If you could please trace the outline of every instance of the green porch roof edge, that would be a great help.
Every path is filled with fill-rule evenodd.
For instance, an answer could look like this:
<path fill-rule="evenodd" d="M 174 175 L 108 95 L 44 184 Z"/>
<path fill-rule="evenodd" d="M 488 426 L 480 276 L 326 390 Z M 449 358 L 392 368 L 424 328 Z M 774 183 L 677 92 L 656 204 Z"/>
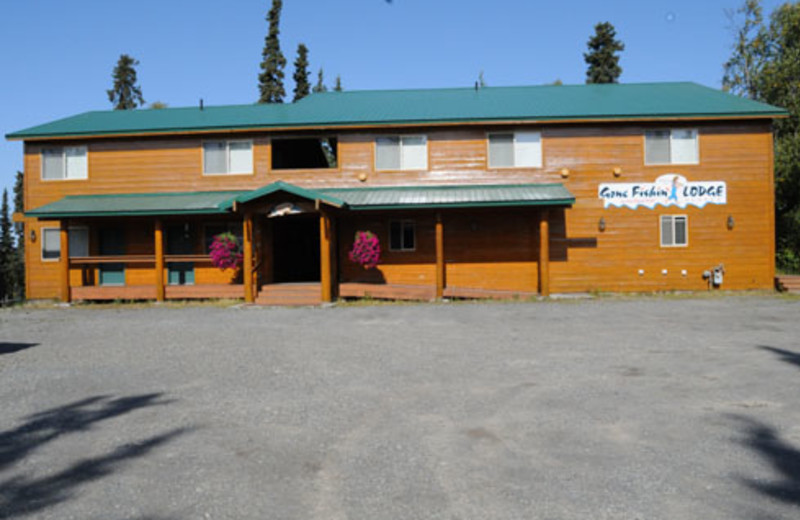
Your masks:
<path fill-rule="evenodd" d="M 56 201 L 26 212 L 25 215 L 41 218 L 58 218 L 140 216 L 223 214 L 229 212 L 234 199 L 243 193 L 242 191 L 216 191 L 210 192 L 139 193 L 126 194 L 70 195 Z"/>
<path fill-rule="evenodd" d="M 424 125 L 459 123 L 526 122 L 570 120 L 656 120 L 680 118 L 716 119 L 721 118 L 774 118 L 788 115 L 787 110 L 689 82 L 668 83 L 604 84 L 550 86 L 500 87 L 336 92 L 315 93 L 295 103 L 150 109 L 87 112 L 7 134 L 8 139 L 34 139 L 172 133 L 243 131 L 250 129 L 312 128 L 344 128 L 361 125 L 373 126 Z"/>
<path fill-rule="evenodd" d="M 196 215 L 210 215 L 231 213 L 234 203 L 246 203 L 282 191 L 310 200 L 319 200 L 338 207 L 355 211 L 401 209 L 468 208 L 553 205 L 557 206 L 572 205 L 576 199 L 562 183 L 542 184 L 516 184 L 500 185 L 372 187 L 307 189 L 282 182 L 276 182 L 254 190 L 240 191 L 79 195 L 68 196 L 25 213 L 26 216 L 57 219 L 62 218 L 138 216 Z"/>
<path fill-rule="evenodd" d="M 402 186 L 358 188 L 325 188 L 318 191 L 345 200 L 348 209 L 356 211 L 372 210 L 460 208 L 542 206 L 566 206 L 574 204 L 576 197 L 561 183 L 547 183 L 543 184 L 515 184 Z"/>
<path fill-rule="evenodd" d="M 345 201 L 335 197 L 325 194 L 322 190 L 315 190 L 302 188 L 282 181 L 278 181 L 254 190 L 241 194 L 235 198 L 237 203 L 246 203 L 254 200 L 277 192 L 282 191 L 310 200 L 319 200 L 334 206 L 339 207 L 345 206 Z"/>

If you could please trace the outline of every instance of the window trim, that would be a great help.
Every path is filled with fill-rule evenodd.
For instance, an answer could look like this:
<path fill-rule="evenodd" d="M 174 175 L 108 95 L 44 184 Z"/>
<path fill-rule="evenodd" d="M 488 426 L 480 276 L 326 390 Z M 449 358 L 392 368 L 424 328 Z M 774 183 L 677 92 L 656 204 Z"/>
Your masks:
<path fill-rule="evenodd" d="M 40 260 L 43 262 L 60 262 L 61 258 L 60 227 L 48 226 L 42 226 L 39 231 L 40 237 L 40 245 L 39 249 L 40 253 Z M 44 258 L 45 235 L 46 231 L 55 231 L 58 233 L 59 255 L 57 258 Z M 74 230 L 86 230 L 87 234 L 87 249 L 90 249 L 86 254 L 90 254 L 91 249 L 90 248 L 91 234 L 88 226 L 83 225 L 79 226 L 68 226 L 68 232 Z M 77 256 L 70 255 L 69 258 L 77 258 Z"/>
<path fill-rule="evenodd" d="M 543 132 L 539 130 L 513 129 L 511 130 L 495 130 L 485 132 L 486 168 L 493 170 L 519 170 L 540 169 L 544 169 L 544 143 Z M 515 164 L 510 166 L 497 166 L 491 164 L 491 147 L 490 140 L 492 135 L 503 135 L 512 134 L 512 153 L 514 151 L 513 146 L 516 142 L 516 137 L 518 133 L 534 133 L 539 135 L 539 164 L 532 166 L 520 166 L 516 165 L 516 156 L 515 158 Z"/>
<path fill-rule="evenodd" d="M 374 171 L 379 172 L 424 172 L 430 170 L 430 151 L 428 134 L 387 134 L 385 135 L 377 135 L 373 140 L 373 163 Z M 399 139 L 400 159 L 400 169 L 395 169 L 391 168 L 385 169 L 378 168 L 378 163 L 377 159 L 378 153 L 378 140 L 395 137 Z M 406 138 L 422 138 L 425 146 L 425 168 L 403 168 L 403 140 Z"/>
<path fill-rule="evenodd" d="M 255 145 L 253 139 L 204 139 L 201 143 L 200 151 L 201 155 L 201 172 L 203 176 L 217 177 L 222 176 L 249 175 L 255 175 Z M 251 163 L 251 171 L 245 172 L 206 172 L 205 149 L 206 143 L 212 143 L 210 142 L 225 143 L 226 157 L 226 167 L 230 169 L 230 143 L 240 142 L 245 142 L 250 144 Z"/>
<path fill-rule="evenodd" d="M 416 221 L 413 219 L 390 219 L 388 227 L 388 250 L 391 252 L 403 253 L 410 252 L 415 252 L 417 249 L 417 244 Z M 393 222 L 394 223 L 400 223 L 401 227 L 401 249 L 392 248 L 391 231 Z M 403 247 L 404 237 L 403 233 L 405 224 L 411 224 L 414 236 L 414 248 L 407 248 Z"/>
<path fill-rule="evenodd" d="M 661 214 L 658 218 L 659 238 L 660 248 L 685 248 L 689 246 L 689 231 L 688 214 Z M 675 218 L 683 218 L 685 223 L 685 243 L 679 244 L 675 243 Z M 672 244 L 664 244 L 663 230 L 662 221 L 664 217 L 669 217 L 671 221 L 672 233 L 673 239 Z"/>
<path fill-rule="evenodd" d="M 89 151 L 87 145 L 78 145 L 76 146 L 52 146 L 54 147 L 44 146 L 39 149 L 40 172 L 40 180 L 44 182 L 84 181 L 89 179 Z M 81 177 L 67 177 L 66 148 L 77 148 L 82 149 L 84 154 L 86 163 L 85 176 Z M 45 178 L 44 171 L 45 167 L 44 154 L 45 150 L 60 150 L 62 158 L 62 169 L 63 177 L 59 178 Z"/>
<path fill-rule="evenodd" d="M 643 162 L 645 166 L 660 166 L 683 165 L 700 165 L 700 135 L 699 128 L 695 127 L 671 127 L 669 128 L 657 128 L 645 129 L 643 136 Z M 657 131 L 669 131 L 670 135 L 669 144 L 670 142 L 670 161 L 662 163 L 652 163 L 647 161 L 647 134 L 650 132 L 655 132 Z M 673 133 L 676 131 L 690 131 L 694 133 L 695 151 L 695 156 L 696 158 L 694 162 L 673 162 L 672 151 Z"/>

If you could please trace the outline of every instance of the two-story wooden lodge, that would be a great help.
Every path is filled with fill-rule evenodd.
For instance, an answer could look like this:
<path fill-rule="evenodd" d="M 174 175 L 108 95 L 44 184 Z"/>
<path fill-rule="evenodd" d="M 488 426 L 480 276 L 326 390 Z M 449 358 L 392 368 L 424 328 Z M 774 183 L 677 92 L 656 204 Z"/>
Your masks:
<path fill-rule="evenodd" d="M 24 140 L 26 259 L 26 294 L 29 299 L 58 298 L 62 300 L 235 298 L 266 303 L 309 303 L 368 295 L 379 298 L 516 297 L 590 291 L 641 291 L 773 288 L 774 270 L 773 150 L 771 120 L 785 111 L 691 83 L 640 84 L 343 92 L 314 94 L 295 104 L 176 108 L 149 110 L 89 112 L 9 134 L 7 138 Z M 207 251 L 213 237 L 226 230 L 242 238 L 244 263 L 238 272 L 213 267 Z M 376 233 L 384 253 L 378 266 L 368 270 L 347 259 L 356 230 Z"/>

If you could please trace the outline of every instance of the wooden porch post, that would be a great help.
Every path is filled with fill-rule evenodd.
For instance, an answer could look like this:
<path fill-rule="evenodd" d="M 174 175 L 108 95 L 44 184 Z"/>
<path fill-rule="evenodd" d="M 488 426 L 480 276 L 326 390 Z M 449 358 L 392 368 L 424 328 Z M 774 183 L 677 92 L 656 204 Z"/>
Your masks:
<path fill-rule="evenodd" d="M 332 239 L 331 218 L 327 211 L 320 208 L 320 240 L 321 298 L 322 302 L 331 302 L 333 299 L 333 281 L 332 272 L 331 243 Z"/>
<path fill-rule="evenodd" d="M 445 283 L 445 271 L 444 248 L 444 232 L 442 218 L 440 213 L 436 213 L 435 234 L 436 264 L 436 299 L 440 301 L 443 297 Z"/>
<path fill-rule="evenodd" d="M 243 277 L 245 300 L 246 303 L 254 303 L 253 278 L 253 214 L 249 212 L 244 215 L 243 230 L 243 240 L 244 244 L 243 259 Z"/>
<path fill-rule="evenodd" d="M 539 259 L 538 263 L 539 277 L 539 291 L 542 296 L 550 296 L 549 257 L 549 215 L 548 210 L 542 209 L 539 213 Z"/>
<path fill-rule="evenodd" d="M 68 220 L 65 219 L 60 221 L 60 298 L 62 302 L 67 303 L 71 301 L 70 289 L 69 266 L 69 245 Z"/>
<path fill-rule="evenodd" d="M 165 294 L 164 271 L 165 266 L 164 259 L 163 221 L 159 218 L 155 220 L 155 231 L 154 235 L 155 245 L 155 273 L 156 295 L 156 300 L 160 302 L 165 301 Z"/>

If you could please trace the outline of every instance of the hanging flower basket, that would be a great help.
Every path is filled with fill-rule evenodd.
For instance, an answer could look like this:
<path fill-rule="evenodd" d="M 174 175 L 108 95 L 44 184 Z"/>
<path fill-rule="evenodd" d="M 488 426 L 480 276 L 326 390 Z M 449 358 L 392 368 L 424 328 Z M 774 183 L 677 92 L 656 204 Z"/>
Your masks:
<path fill-rule="evenodd" d="M 209 250 L 209 254 L 213 265 L 221 270 L 230 269 L 237 269 L 242 265 L 243 257 L 238 239 L 231 232 L 226 232 L 215 236 Z"/>
<path fill-rule="evenodd" d="M 349 253 L 349 259 L 353 262 L 359 264 L 366 269 L 370 269 L 376 267 L 380 261 L 381 250 L 378 238 L 375 234 L 369 231 L 356 231 L 354 241 L 351 251 Z"/>

